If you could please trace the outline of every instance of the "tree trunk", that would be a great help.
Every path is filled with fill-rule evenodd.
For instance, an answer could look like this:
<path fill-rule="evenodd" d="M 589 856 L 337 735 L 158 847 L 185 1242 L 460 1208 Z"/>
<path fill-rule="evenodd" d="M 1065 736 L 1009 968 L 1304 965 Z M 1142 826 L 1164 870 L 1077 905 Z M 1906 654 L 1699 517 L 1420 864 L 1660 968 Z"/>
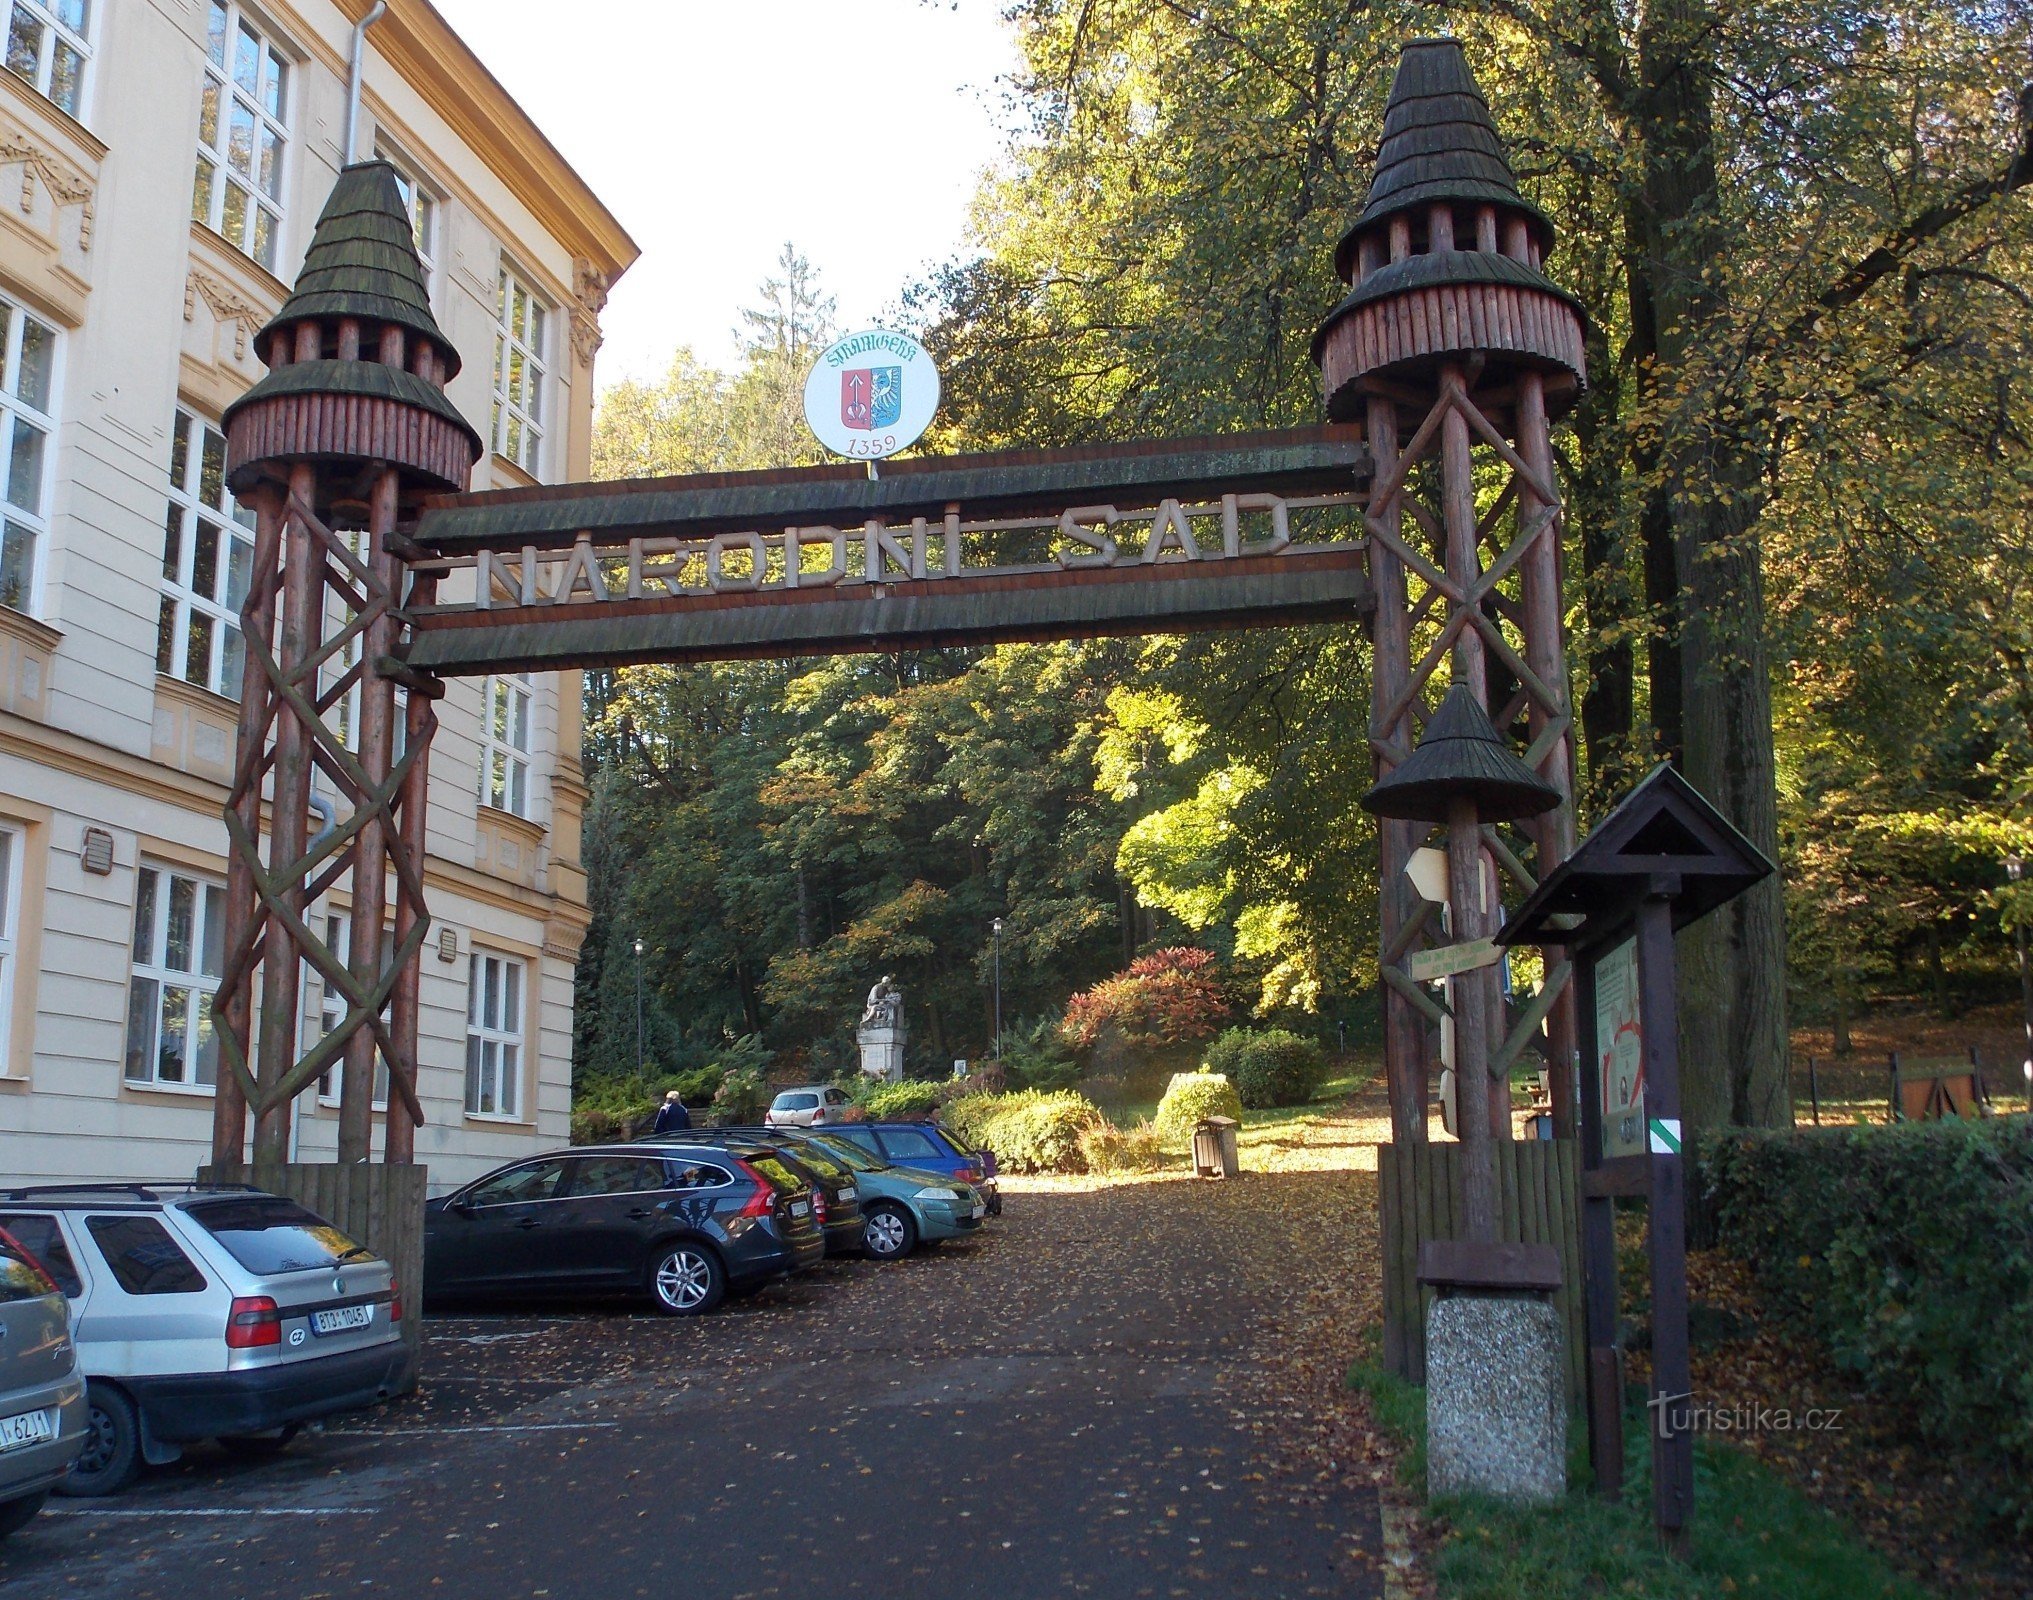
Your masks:
<path fill-rule="evenodd" d="M 1573 417 L 1580 464 L 1568 505 L 1568 520 L 1579 532 L 1584 574 L 1584 601 L 1588 625 L 1580 721 L 1586 774 L 1578 795 L 1585 813 L 1600 812 L 1627 788 L 1632 778 L 1631 739 L 1634 717 L 1635 656 L 1630 631 L 1633 594 L 1624 569 L 1621 492 L 1625 463 L 1614 430 L 1621 388 L 1608 344 L 1592 318 L 1588 356 L 1591 372 L 1598 375 Z"/>
<path fill-rule="evenodd" d="M 1838 973 L 1833 982 L 1833 1051 L 1838 1058 L 1847 1057 L 1854 1051 L 1850 1028 L 1850 991 L 1847 977 Z"/>
<path fill-rule="evenodd" d="M 1778 858 L 1776 783 L 1759 541 L 1755 521 L 1762 481 L 1760 423 L 1716 383 L 1696 397 L 1684 392 L 1658 397 L 1657 445 L 1682 609 L 1680 646 L 1682 770 L 1761 851 Z M 1643 193 L 1637 221 L 1655 313 L 1659 371 L 1685 381 L 1705 363 L 1724 328 L 1728 299 L 1713 269 L 1727 256 L 1710 101 L 1714 79 L 1712 51 L 1719 24 L 1703 0 L 1660 0 L 1645 12 L 1638 39 L 1643 125 Z M 1689 929 L 1680 942 L 1683 1111 L 1692 1126 L 1785 1126 L 1790 1120 L 1784 992 L 1784 937 L 1782 887 L 1776 874 Z"/>
<path fill-rule="evenodd" d="M 1950 1018 L 1953 1013 L 1943 958 L 1941 931 L 1939 921 L 1930 921 L 1926 928 L 1926 945 L 1931 993 L 1937 1015 L 1945 1019 Z"/>

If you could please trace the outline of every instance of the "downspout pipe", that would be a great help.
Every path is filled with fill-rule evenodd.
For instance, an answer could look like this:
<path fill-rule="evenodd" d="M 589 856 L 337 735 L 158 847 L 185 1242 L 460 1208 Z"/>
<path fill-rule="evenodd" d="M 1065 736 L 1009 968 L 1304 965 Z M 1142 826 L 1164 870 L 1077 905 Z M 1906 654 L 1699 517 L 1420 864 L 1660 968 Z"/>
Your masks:
<path fill-rule="evenodd" d="M 357 142 L 364 67 L 366 31 L 388 10 L 387 0 L 376 0 L 375 4 L 365 13 L 354 27 L 351 36 L 349 73 L 343 143 L 345 164 L 350 165 L 359 160 Z"/>

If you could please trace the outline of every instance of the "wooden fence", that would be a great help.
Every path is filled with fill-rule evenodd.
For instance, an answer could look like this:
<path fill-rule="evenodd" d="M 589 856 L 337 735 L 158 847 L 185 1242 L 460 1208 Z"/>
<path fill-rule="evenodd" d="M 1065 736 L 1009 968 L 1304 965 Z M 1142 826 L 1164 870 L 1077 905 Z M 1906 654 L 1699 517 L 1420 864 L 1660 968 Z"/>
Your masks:
<path fill-rule="evenodd" d="M 1466 1231 L 1458 1214 L 1460 1146 L 1452 1141 L 1381 1144 L 1379 1154 L 1384 1270 L 1384 1355 L 1388 1368 L 1412 1382 L 1425 1383 L 1425 1318 L 1433 1293 L 1417 1282 L 1417 1259 L 1421 1242 L 1463 1238 Z M 1563 1288 L 1554 1295 L 1554 1306 L 1566 1329 L 1566 1374 L 1570 1402 L 1582 1396 L 1586 1361 L 1580 1250 L 1579 1144 L 1572 1140 L 1506 1141 L 1496 1143 L 1501 1241 L 1555 1245 L 1560 1254 Z"/>
<path fill-rule="evenodd" d="M 295 1200 L 392 1264 L 404 1303 L 402 1337 L 411 1352 L 413 1374 L 420 1356 L 424 1210 L 427 1193 L 427 1168 L 421 1165 L 366 1163 L 351 1164 L 289 1163 L 235 1173 L 231 1180 L 251 1182 L 260 1188 Z M 199 1183 L 215 1181 L 213 1168 L 199 1168 Z"/>

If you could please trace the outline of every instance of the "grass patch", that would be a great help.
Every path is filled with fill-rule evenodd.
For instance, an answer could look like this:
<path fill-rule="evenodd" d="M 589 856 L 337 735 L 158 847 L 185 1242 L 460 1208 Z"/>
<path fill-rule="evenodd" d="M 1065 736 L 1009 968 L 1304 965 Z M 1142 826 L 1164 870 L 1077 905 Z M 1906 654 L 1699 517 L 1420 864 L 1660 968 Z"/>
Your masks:
<path fill-rule="evenodd" d="M 1782 1597 L 1786 1600 L 1924 1600 L 1924 1592 L 1896 1572 L 1839 1519 L 1806 1499 L 1746 1452 L 1726 1444 L 1697 1440 L 1695 1516 L 1686 1560 L 1671 1558 L 1657 1548 L 1650 1517 L 1649 1440 L 1642 1411 L 1626 1420 L 1626 1490 L 1621 1504 L 1605 1502 L 1589 1489 L 1580 1423 L 1570 1428 L 1570 1480 L 1578 1485 L 1558 1506 L 1525 1510 L 1466 1496 L 1433 1507 L 1433 1523 L 1442 1536 L 1433 1567 L 1440 1594 L 1450 1600 L 1593 1600 L 1603 1596 L 1639 1600 L 1707 1600 L 1718 1595 Z M 1387 1372 L 1377 1357 L 1373 1334 L 1369 1352 L 1350 1369 L 1348 1384 L 1368 1394 L 1378 1425 L 1404 1447 L 1400 1475 L 1415 1492 L 1424 1492 L 1424 1392 Z"/>

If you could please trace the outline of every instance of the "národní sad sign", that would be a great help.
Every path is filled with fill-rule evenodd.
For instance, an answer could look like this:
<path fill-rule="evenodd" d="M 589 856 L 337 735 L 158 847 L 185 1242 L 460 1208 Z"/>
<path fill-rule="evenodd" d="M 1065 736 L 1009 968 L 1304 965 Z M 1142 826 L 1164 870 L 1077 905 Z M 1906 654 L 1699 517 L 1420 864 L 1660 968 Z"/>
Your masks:
<path fill-rule="evenodd" d="M 893 455 L 919 440 L 938 410 L 941 390 L 936 365 L 912 336 L 891 330 L 869 329 L 844 336 L 823 351 L 805 382 L 804 411 L 809 428 L 822 445 L 839 456 L 873 462 Z"/>

